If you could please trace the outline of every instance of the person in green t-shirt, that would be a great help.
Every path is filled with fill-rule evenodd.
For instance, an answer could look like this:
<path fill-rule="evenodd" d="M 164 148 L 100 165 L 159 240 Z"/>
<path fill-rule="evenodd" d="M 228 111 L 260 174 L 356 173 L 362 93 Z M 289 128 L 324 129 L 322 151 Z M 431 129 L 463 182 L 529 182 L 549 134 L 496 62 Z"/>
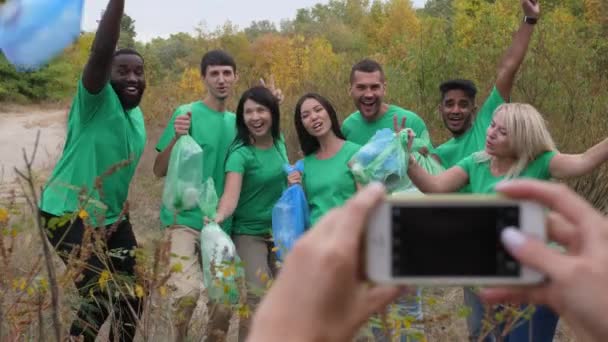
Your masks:
<path fill-rule="evenodd" d="M 573 178 L 590 173 L 608 159 L 608 138 L 597 144 L 581 154 L 566 154 L 558 152 L 541 114 L 530 104 L 510 103 L 499 106 L 487 132 L 484 151 L 474 153 L 461 161 L 455 166 L 438 175 L 430 175 L 411 158 L 408 173 L 413 182 L 422 191 L 428 193 L 445 193 L 454 192 L 468 184 L 472 193 L 494 193 L 496 184 L 502 181 L 517 178 L 531 178 L 544 180 Z"/>
<path fill-rule="evenodd" d="M 562 179 L 580 176 L 591 172 L 608 159 L 608 138 L 581 154 L 564 154 L 558 152 L 542 117 L 535 108 L 527 104 L 512 103 L 502 105 L 497 109 L 486 135 L 485 151 L 476 152 L 462 160 L 455 166 L 437 176 L 430 176 L 410 158 L 409 176 L 419 189 L 425 192 L 441 193 L 454 192 L 468 185 L 468 193 L 495 193 L 495 186 L 504 179 L 527 178 L 546 180 L 554 178 Z M 542 316 L 537 315 L 532 317 L 532 324 L 543 328 L 541 335 L 544 340 L 553 336 L 558 317 L 546 308 L 541 308 Z M 477 296 L 471 292 L 468 303 L 475 303 Z M 519 336 L 526 336 L 525 332 L 513 331 Z M 484 313 L 480 312 L 476 321 L 481 321 Z"/>
<path fill-rule="evenodd" d="M 280 120 L 279 101 L 267 87 L 257 86 L 245 91 L 241 97 L 236 110 L 236 123 L 237 135 L 228 155 L 225 166 L 226 179 L 223 195 L 220 200 L 215 218 L 219 225 L 232 216 L 232 236 L 237 252 L 244 264 L 245 274 L 248 290 L 247 303 L 252 313 L 260 302 L 259 291 L 266 288 L 266 282 L 276 275 L 276 259 L 272 237 L 272 209 L 287 186 L 286 177 L 283 166 L 288 163 L 286 147 L 280 132 Z M 239 341 L 244 341 L 249 333 L 250 318 L 241 317 L 238 337 Z"/>
<path fill-rule="evenodd" d="M 110 312 L 114 312 L 117 321 L 111 323 L 110 338 L 116 337 L 122 341 L 130 341 L 134 338 L 140 304 L 138 298 L 127 295 L 117 296 L 109 308 L 106 292 L 96 286 L 102 271 L 134 277 L 135 259 L 130 252 L 138 246 L 126 209 L 128 189 L 145 146 L 146 134 L 142 111 L 138 108 L 146 86 L 144 71 L 144 60 L 138 52 L 132 49 L 115 50 L 120 35 L 120 22 L 124 9 L 124 0 L 110 0 L 99 25 L 90 55 L 78 84 L 77 91 L 68 116 L 66 139 L 62 154 L 44 188 L 40 203 L 40 211 L 49 241 L 67 265 L 72 256 L 74 248 L 82 244 L 86 226 L 107 230 L 107 238 L 102 241 L 105 250 L 124 250 L 120 257 L 111 256 L 103 257 L 104 253 L 93 251 L 75 284 L 82 299 L 82 304 L 70 328 L 70 336 L 75 339 L 82 337 L 86 341 L 93 341 Z M 91 249 L 83 248 L 75 257 L 84 257 Z"/>
<path fill-rule="evenodd" d="M 426 151 L 432 149 L 427 128 L 423 120 L 414 112 L 384 102 L 384 97 L 386 93 L 386 80 L 382 66 L 376 61 L 369 59 L 364 59 L 354 65 L 351 70 L 350 79 L 350 93 L 357 111 L 349 115 L 342 124 L 342 132 L 347 140 L 362 146 L 366 144 L 377 131 L 386 128 L 400 130 L 411 127 L 417 138 L 426 140 Z M 398 128 L 396 122 L 400 124 Z"/>
<path fill-rule="evenodd" d="M 315 224 L 323 215 L 333 208 L 340 206 L 356 192 L 357 186 L 348 164 L 352 156 L 360 149 L 359 145 L 346 140 L 341 131 L 336 112 L 330 102 L 319 94 L 309 93 L 301 97 L 296 105 L 294 119 L 295 126 L 301 149 L 304 155 L 304 169 L 302 177 L 302 181 L 310 209 L 311 225 Z"/>
<path fill-rule="evenodd" d="M 511 45 L 504 54 L 498 67 L 495 85 L 492 89 L 490 94 L 478 111 L 476 100 L 477 89 L 473 81 L 460 79 L 448 80 L 440 85 L 441 101 L 438 108 L 446 128 L 451 133 L 452 138 L 435 148 L 432 152 L 433 157 L 440 161 L 444 168 L 448 169 L 454 166 L 461 160 L 476 152 L 484 149 L 486 131 L 489 126 L 496 108 L 505 102 L 510 100 L 511 92 L 516 74 L 525 57 L 534 28 L 540 14 L 539 4 L 534 0 L 521 0 L 524 18 L 518 30 L 513 37 Z M 471 340 L 478 340 L 482 327 L 483 307 L 477 295 L 465 287 L 465 304 L 472 308 L 472 314 L 467 317 L 467 324 Z M 470 192 L 469 188 L 465 187 L 460 190 L 464 193 Z"/>
<path fill-rule="evenodd" d="M 521 0 L 524 19 L 514 36 L 510 46 L 503 55 L 497 70 L 495 85 L 489 95 L 477 113 L 476 96 L 477 90 L 473 81 L 460 79 L 448 80 L 440 85 L 441 101 L 438 108 L 446 129 L 450 131 L 452 138 L 435 148 L 433 154 L 447 170 L 466 157 L 475 152 L 483 150 L 485 142 L 486 132 L 496 108 L 510 99 L 515 77 L 526 55 L 536 22 L 540 14 L 539 4 L 534 0 Z"/>
<path fill-rule="evenodd" d="M 201 74 L 207 93 L 203 100 L 178 107 L 171 118 L 156 147 L 158 154 L 155 161 L 153 170 L 156 176 L 165 177 L 172 149 L 179 137 L 189 134 L 203 149 L 203 178 L 212 177 L 220 197 L 224 187 L 224 162 L 230 147 L 236 135 L 235 122 L 235 115 L 226 109 L 226 103 L 238 78 L 235 61 L 228 53 L 218 50 L 211 50 L 204 55 L 201 62 Z M 168 282 L 173 291 L 170 296 L 174 311 L 175 341 L 180 341 L 186 338 L 190 320 L 203 287 L 203 277 L 199 254 L 199 234 L 204 222 L 202 214 L 198 208 L 173 214 L 169 209 L 161 206 L 161 223 L 166 228 L 165 237 L 170 240 L 171 261 L 169 266 L 181 265 L 182 272 L 172 272 Z M 208 339 L 218 334 L 226 334 L 232 313 L 228 307 L 208 301 L 208 309 L 211 314 L 207 331 Z"/>
<path fill-rule="evenodd" d="M 419 140 L 417 152 L 421 153 L 419 158 L 430 158 L 428 152 L 433 149 L 428 131 L 425 123 L 416 113 L 384 102 L 387 88 L 386 79 L 382 66 L 376 61 L 369 59 L 363 59 L 351 67 L 350 80 L 350 93 L 357 111 L 349 115 L 343 122 L 342 131 L 347 140 L 354 142 L 362 146 L 366 144 L 374 135 L 379 130 L 387 128 L 392 129 L 397 133 L 406 128 L 410 128 Z M 405 296 L 396 303 L 399 311 L 418 320 L 422 320 L 422 311 L 421 292 L 417 288 L 415 296 Z M 378 340 L 383 341 L 383 333 L 376 327 L 373 332 Z M 416 326 L 415 330 L 423 330 L 422 326 Z M 407 336 L 401 335 L 400 340 L 407 339 Z M 409 341 L 414 342 L 410 337 Z"/>

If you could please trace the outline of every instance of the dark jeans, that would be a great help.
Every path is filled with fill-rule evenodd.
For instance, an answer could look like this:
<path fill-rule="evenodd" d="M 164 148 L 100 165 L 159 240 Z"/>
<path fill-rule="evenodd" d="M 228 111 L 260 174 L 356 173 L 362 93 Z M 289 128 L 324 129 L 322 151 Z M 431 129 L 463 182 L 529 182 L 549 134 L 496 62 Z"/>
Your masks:
<path fill-rule="evenodd" d="M 549 342 L 553 341 L 559 318 L 560 317 L 547 307 L 545 306 L 537 306 L 530 320 L 527 320 L 510 332 L 508 336 L 508 342 Z M 526 306 L 522 306 L 522 311 Z"/>
<path fill-rule="evenodd" d="M 108 292 L 100 288 L 99 280 L 101 272 L 105 270 L 111 272 L 113 276 L 134 276 L 135 258 L 128 252 L 117 253 L 117 250 L 130 251 L 138 246 L 129 220 L 125 219 L 117 225 L 115 230 L 107 237 L 103 247 L 104 252 L 111 251 L 112 257 L 106 253 L 92 253 L 86 262 L 87 264 L 82 270 L 75 282 L 81 298 L 81 304 L 78 313 L 78 317 L 71 325 L 70 332 L 72 336 L 84 335 L 84 340 L 93 342 L 99 330 L 112 311 L 116 321 L 111 324 L 110 335 L 110 341 L 114 341 L 114 335 L 118 334 L 120 341 L 132 341 L 135 335 L 137 320 L 141 313 L 140 300 L 136 297 L 130 297 L 121 296 L 109 298 Z M 85 230 L 83 222 L 78 216 L 74 221 L 53 227 L 49 227 L 50 220 L 56 216 L 43 212 L 39 212 L 44 219 L 47 237 L 66 265 L 69 257 L 75 247 L 80 247 L 82 242 Z M 109 230 L 113 225 L 109 225 L 104 229 Z"/>

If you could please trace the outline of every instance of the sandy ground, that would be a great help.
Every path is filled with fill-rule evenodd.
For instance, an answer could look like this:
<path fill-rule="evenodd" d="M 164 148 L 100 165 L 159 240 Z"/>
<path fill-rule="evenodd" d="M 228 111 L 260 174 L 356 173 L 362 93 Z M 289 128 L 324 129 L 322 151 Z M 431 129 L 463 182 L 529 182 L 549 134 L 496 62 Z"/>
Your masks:
<path fill-rule="evenodd" d="M 0 112 L 0 168 L 4 181 L 11 182 L 16 175 L 14 168 L 24 169 L 25 164 L 23 158 L 23 148 L 31 155 L 36 139 L 37 132 L 40 131 L 40 140 L 34 163 L 35 170 L 50 168 L 55 159 L 61 152 L 65 137 L 67 110 L 48 110 L 34 109 L 28 110 L 5 112 Z"/>

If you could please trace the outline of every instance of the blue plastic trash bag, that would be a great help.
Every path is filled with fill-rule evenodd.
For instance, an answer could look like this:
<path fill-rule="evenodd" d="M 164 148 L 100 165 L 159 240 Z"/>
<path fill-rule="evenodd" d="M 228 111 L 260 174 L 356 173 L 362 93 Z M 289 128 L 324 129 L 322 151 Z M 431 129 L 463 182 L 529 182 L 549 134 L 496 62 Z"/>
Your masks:
<path fill-rule="evenodd" d="M 395 190 L 406 187 L 410 182 L 407 176 L 408 159 L 407 152 L 402 148 L 400 138 L 390 129 L 382 129 L 377 132 L 351 159 L 350 163 L 352 172 L 356 181 L 361 184 L 366 184 L 372 181 L 378 181 L 383 183 L 389 192 L 397 191 Z"/>
<path fill-rule="evenodd" d="M 202 228 L 200 235 L 201 258 L 203 269 L 203 281 L 208 293 L 209 298 L 214 301 L 229 304 L 238 304 L 240 298 L 239 283 L 244 283 L 244 272 L 241 261 L 237 254 L 235 245 L 232 240 L 217 223 L 211 222 Z M 218 199 L 216 191 L 213 184 L 213 180 L 210 177 L 205 184 L 201 195 L 201 199 L 199 203 L 203 216 L 213 218 L 217 209 Z"/>
<path fill-rule="evenodd" d="M 283 260 L 286 255 L 292 248 L 296 241 L 310 225 L 310 217 L 308 205 L 304 190 L 300 184 L 294 184 L 287 188 L 273 208 L 272 213 L 272 227 L 274 243 L 277 248 L 277 254 L 280 260 Z M 303 161 L 299 160 L 293 167 L 287 164 L 283 167 L 287 174 L 298 171 L 303 174 Z"/>
<path fill-rule="evenodd" d="M 179 138 L 172 149 L 166 178 L 163 191 L 162 200 L 165 207 L 175 213 L 196 208 L 199 204 L 199 199 L 201 195 L 203 184 L 203 151 L 196 141 L 190 135 L 184 135 Z"/>
<path fill-rule="evenodd" d="M 81 23 L 83 4 L 84 0 L 7 0 L 6 3 L 0 5 L 0 48 L 7 59 L 19 69 L 35 69 L 43 65 L 55 56 L 59 54 L 79 37 L 81 30 Z"/>

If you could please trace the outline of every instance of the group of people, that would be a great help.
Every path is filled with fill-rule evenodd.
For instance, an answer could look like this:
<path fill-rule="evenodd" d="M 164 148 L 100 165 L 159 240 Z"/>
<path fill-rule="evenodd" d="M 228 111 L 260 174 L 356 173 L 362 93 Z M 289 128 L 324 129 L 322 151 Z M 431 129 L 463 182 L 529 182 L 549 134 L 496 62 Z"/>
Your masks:
<path fill-rule="evenodd" d="M 165 177 L 173 148 L 180 137 L 188 134 L 203 150 L 203 176 L 213 179 L 220 200 L 214 220 L 231 236 L 244 266 L 247 286 L 247 303 L 255 318 L 240 317 L 238 338 L 264 341 L 315 338 L 342 340 L 351 336 L 372 314 L 393 301 L 399 310 L 421 318 L 420 289 L 369 287 L 359 275 L 361 240 L 366 218 L 386 190 L 380 185 L 357 184 L 348 164 L 354 154 L 380 129 L 408 130 L 420 143 L 417 152 L 441 164 L 446 171 L 432 176 L 410 156 L 407 174 L 415 186 L 424 193 L 493 193 L 500 190 L 515 197 L 532 198 L 553 205 L 552 239 L 577 250 L 572 256 L 562 256 L 514 232 L 505 235 L 505 244 L 516 257 L 547 273 L 557 281 L 529 291 L 498 289 L 481 294 L 490 301 L 515 300 L 526 306 L 526 301 L 550 305 L 537 307 L 530 324 L 523 324 L 508 335 L 509 341 L 552 341 L 559 314 L 575 322 L 579 317 L 566 311 L 573 298 L 556 299 L 546 293 L 561 295 L 571 283 L 565 271 L 545 263 L 549 260 L 589 256 L 586 237 L 570 226 L 586 227 L 582 234 L 597 234 L 590 225 L 605 224 L 602 217 L 566 190 L 549 185 L 524 182 L 510 186 L 501 183 L 515 178 L 562 179 L 589 173 L 608 159 L 608 138 L 580 155 L 558 153 L 541 113 L 529 104 L 509 103 L 515 77 L 525 55 L 541 10 L 536 0 L 521 0 L 524 17 L 498 67 L 494 88 L 478 111 L 476 98 L 477 90 L 472 81 L 456 79 L 441 83 L 439 111 L 453 138 L 434 148 L 423 119 L 411 111 L 385 102 L 386 80 L 381 64 L 367 58 L 353 65 L 350 76 L 350 94 L 357 110 L 340 123 L 336 111 L 329 100 L 316 92 L 303 95 L 296 103 L 293 119 L 303 157 L 303 172 L 286 175 L 283 166 L 289 162 L 280 124 L 282 93 L 272 84 L 252 87 L 242 94 L 234 114 L 227 109 L 227 102 L 238 80 L 237 64 L 227 52 L 215 49 L 204 54 L 199 70 L 207 92 L 202 99 L 176 108 L 156 146 L 158 153 L 152 170 L 156 176 Z M 106 249 L 130 251 L 137 247 L 126 204 L 129 186 L 147 140 L 140 104 L 146 86 L 143 57 L 133 49 L 116 49 L 125 0 L 110 0 L 101 21 L 68 118 L 68 131 L 63 153 L 45 187 L 40 206 L 50 242 L 66 262 L 83 240 L 86 224 L 110 231 Z M 163 206 L 159 212 L 165 236 L 170 242 L 171 267 L 179 264 L 179 272 L 171 272 L 168 281 L 173 312 L 173 334 L 176 341 L 187 339 L 189 323 L 204 286 L 199 254 L 201 229 L 210 221 L 198 208 L 175 213 Z M 271 210 L 288 185 L 302 184 L 310 207 L 312 229 L 295 246 L 259 311 L 260 291 L 278 273 L 271 227 Z M 99 328 L 112 312 L 122 323 L 117 333 L 121 341 L 130 341 L 134 337 L 141 308 L 139 297 L 127 295 L 97 309 L 84 302 L 70 330 L 71 336 L 93 341 Z M 231 306 L 208 300 L 208 341 L 224 339 L 233 313 Z M 87 267 L 75 282 L 83 298 L 102 298 L 101 290 L 92 287 L 106 262 L 100 255 L 90 255 Z M 479 339 L 484 311 L 478 294 L 465 287 L 465 303 L 473 309 L 467 320 L 471 340 Z M 133 275 L 135 262 L 132 252 L 109 256 L 112 272 Z M 582 209 L 580 213 L 557 203 L 549 195 L 558 191 Z M 591 337 L 602 328 L 586 321 L 577 332 Z M 547 261 L 538 258 L 532 251 L 535 247 L 547 255 Z M 71 214 L 73 219 L 59 223 L 51 219 Z M 586 211 L 595 221 L 579 218 Z M 374 332 L 378 340 L 386 340 L 381 331 Z M 569 261 L 578 271 L 581 261 Z M 401 341 L 416 341 L 405 333 Z M 589 276 L 601 277 L 588 270 Z"/>

